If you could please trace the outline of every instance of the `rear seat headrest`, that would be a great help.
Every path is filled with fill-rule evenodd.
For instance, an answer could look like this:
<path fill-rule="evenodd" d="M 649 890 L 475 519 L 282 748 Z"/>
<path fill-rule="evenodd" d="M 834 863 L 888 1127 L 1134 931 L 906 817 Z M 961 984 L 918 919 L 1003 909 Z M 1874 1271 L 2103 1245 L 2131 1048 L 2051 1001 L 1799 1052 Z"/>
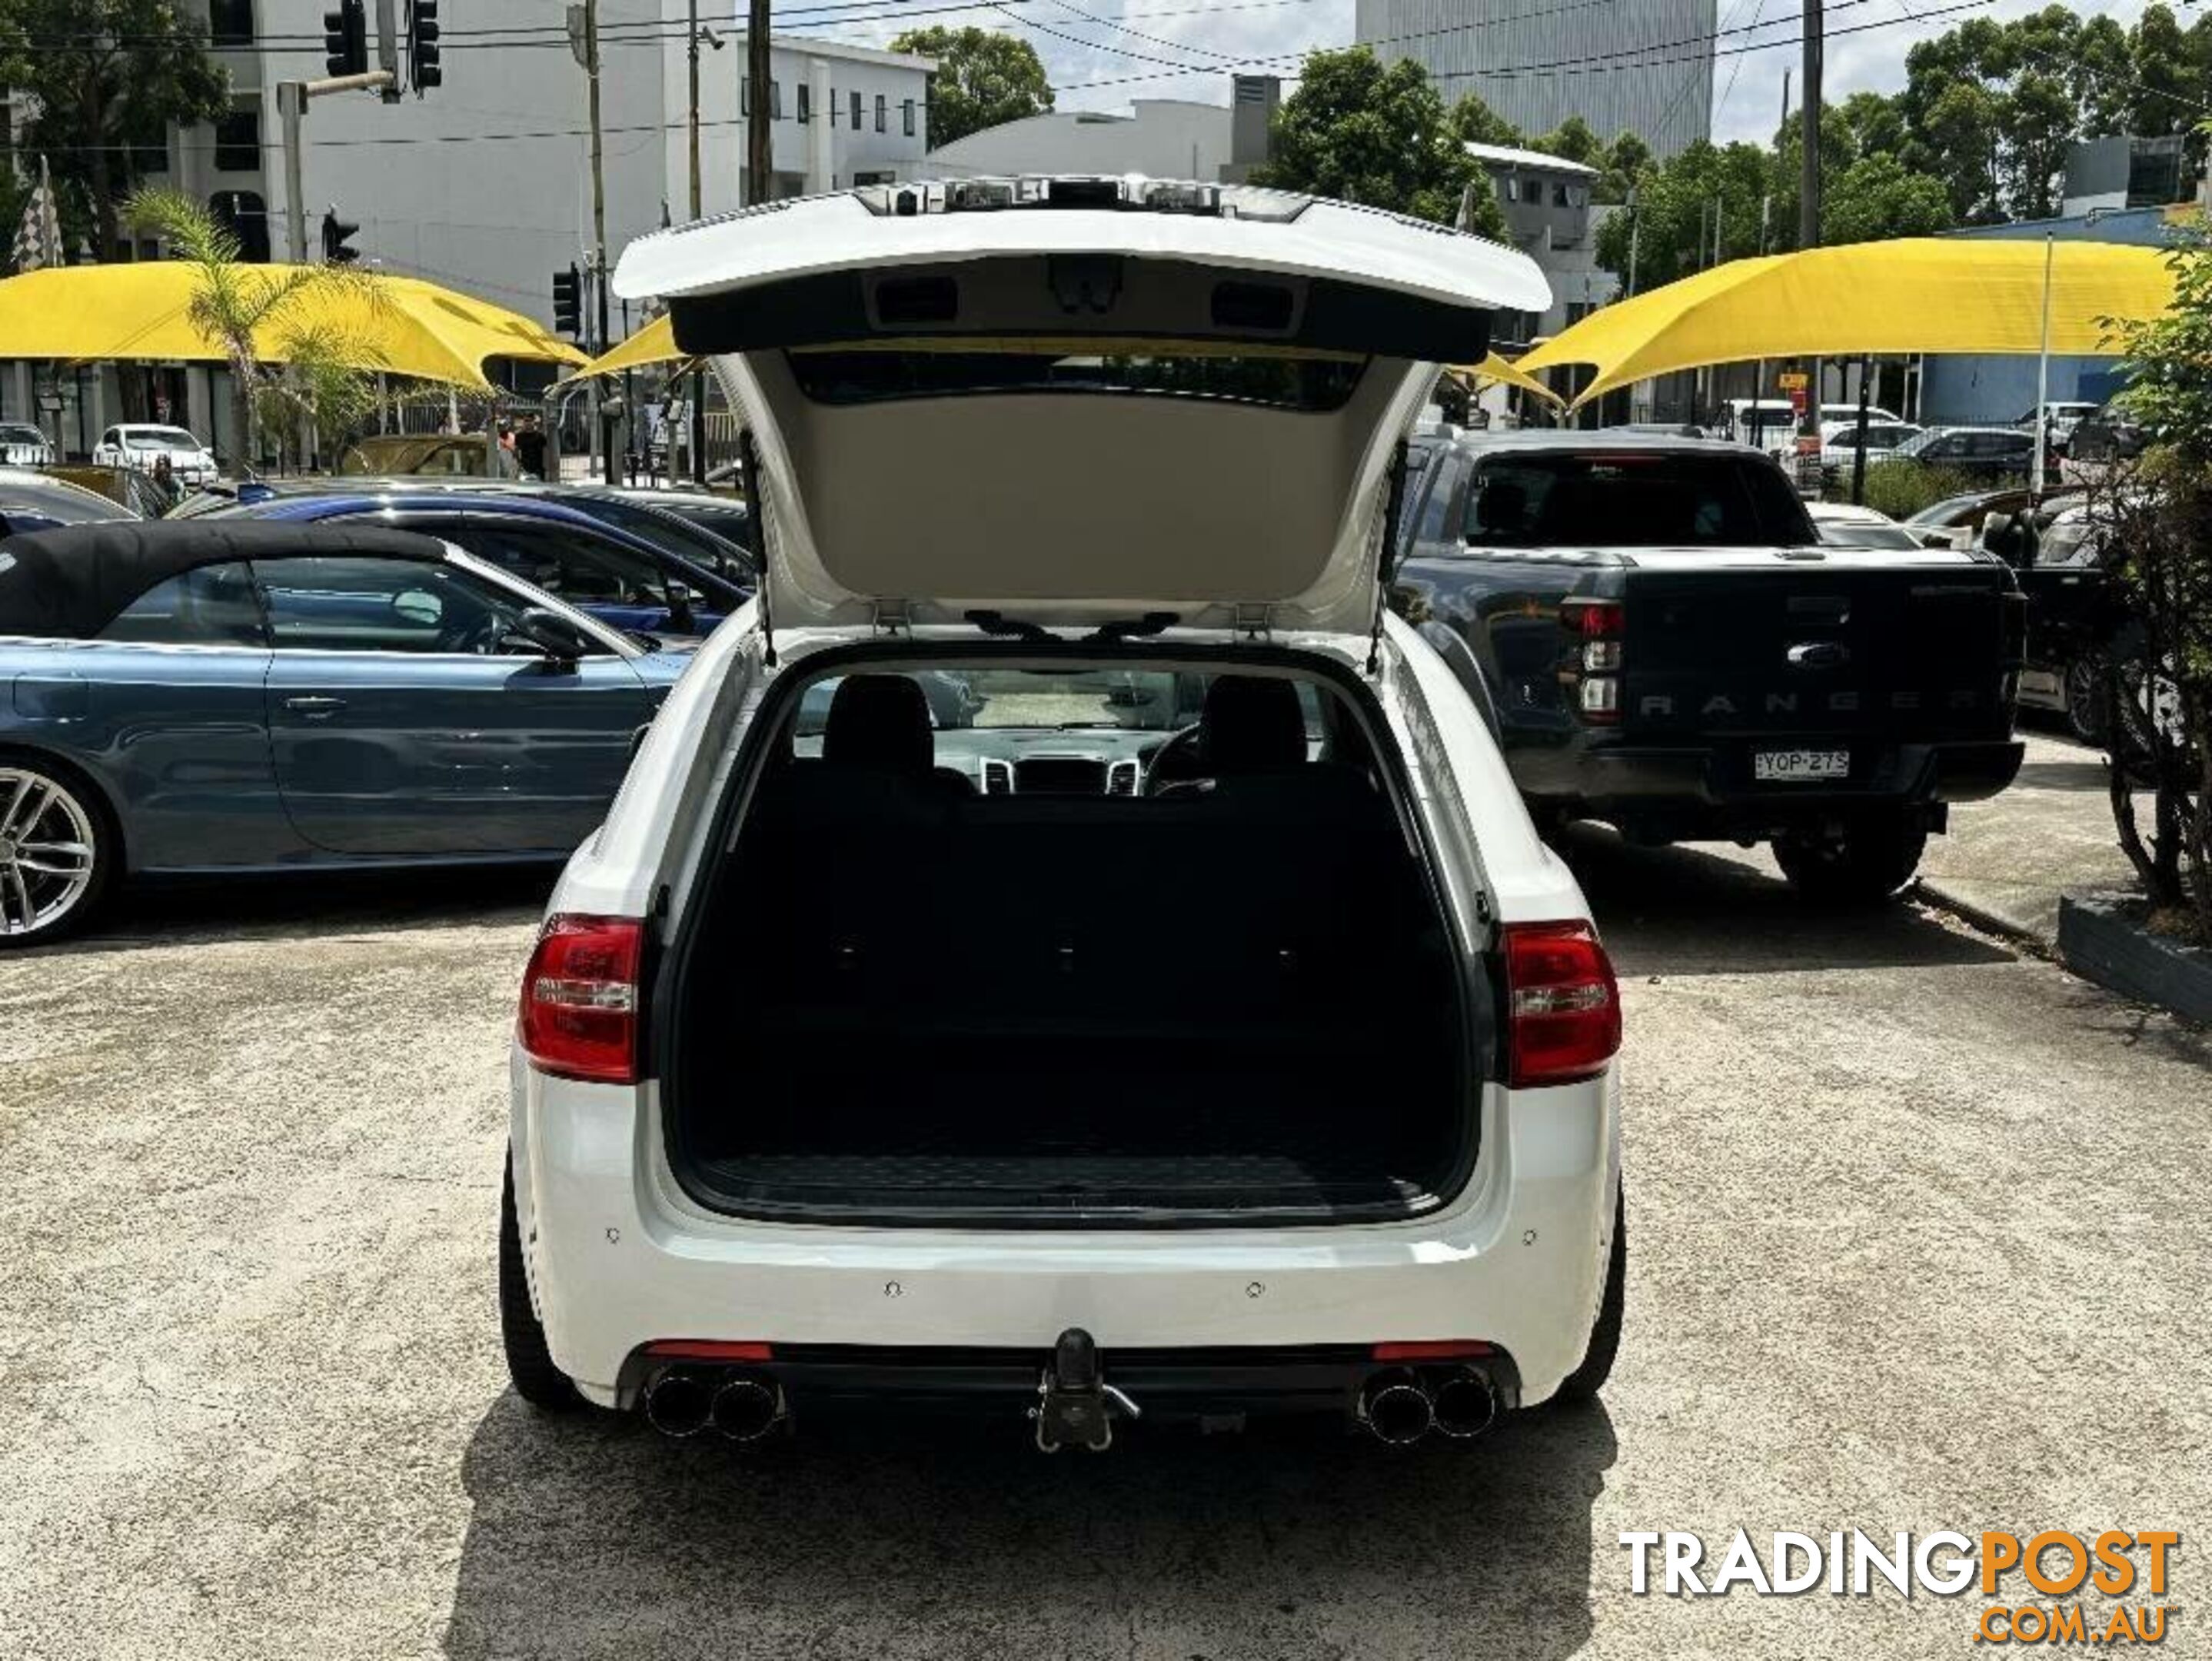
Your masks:
<path fill-rule="evenodd" d="M 934 765 L 934 748 L 927 703 L 921 686 L 909 677 L 896 674 L 857 674 L 843 678 L 835 691 L 823 730 L 822 756 L 824 762 L 836 766 L 901 773 L 927 774 Z"/>
<path fill-rule="evenodd" d="M 1293 683 L 1283 678 L 1223 674 L 1213 680 L 1206 691 L 1200 720 L 1208 770 L 1218 775 L 1298 766 L 1307 761 L 1306 725 Z"/>

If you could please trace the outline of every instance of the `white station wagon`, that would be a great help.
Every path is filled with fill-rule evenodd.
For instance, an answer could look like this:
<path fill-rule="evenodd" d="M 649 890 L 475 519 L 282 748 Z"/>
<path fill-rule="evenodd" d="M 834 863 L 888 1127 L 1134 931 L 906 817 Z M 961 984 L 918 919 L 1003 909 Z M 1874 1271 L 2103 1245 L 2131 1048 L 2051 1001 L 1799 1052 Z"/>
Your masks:
<path fill-rule="evenodd" d="M 1279 193 L 1147 180 L 1026 178 L 863 189 L 737 213 L 633 244 L 617 290 L 668 301 L 683 349 L 711 356 L 740 418 L 765 577 L 757 601 L 710 637 L 651 727 L 604 828 L 567 867 L 525 977 L 518 1030 L 501 1281 L 507 1358 L 527 1401 L 641 1410 L 668 1434 L 781 1435 L 845 1410 L 937 1406 L 995 1417 L 1048 1451 L 1184 1421 L 1219 1430 L 1269 1413 L 1322 1415 L 1391 1443 L 1474 1437 L 1506 1410 L 1598 1389 L 1614 1359 L 1624 1278 L 1615 979 L 1574 879 L 1538 839 L 1480 714 L 1444 662 L 1386 607 L 1382 557 L 1408 429 L 1441 363 L 1480 359 L 1492 307 L 1543 310 L 1546 284 L 1521 253 L 1388 214 Z"/>

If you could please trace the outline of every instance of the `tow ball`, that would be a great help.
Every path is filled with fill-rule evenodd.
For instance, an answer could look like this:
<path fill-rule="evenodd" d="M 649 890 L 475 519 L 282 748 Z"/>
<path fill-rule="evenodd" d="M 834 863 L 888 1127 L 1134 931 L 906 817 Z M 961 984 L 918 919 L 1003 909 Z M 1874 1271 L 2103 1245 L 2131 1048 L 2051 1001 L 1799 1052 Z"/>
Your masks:
<path fill-rule="evenodd" d="M 1121 1414 L 1133 1421 L 1141 1417 L 1141 1410 L 1123 1391 L 1103 1380 L 1102 1360 L 1095 1341 L 1086 1330 L 1071 1327 L 1056 1338 L 1050 1362 L 1041 1373 L 1037 1403 L 1028 1409 L 1038 1448 L 1047 1453 L 1057 1452 L 1063 1445 L 1076 1445 L 1100 1452 L 1112 1445 L 1114 1415 Z"/>

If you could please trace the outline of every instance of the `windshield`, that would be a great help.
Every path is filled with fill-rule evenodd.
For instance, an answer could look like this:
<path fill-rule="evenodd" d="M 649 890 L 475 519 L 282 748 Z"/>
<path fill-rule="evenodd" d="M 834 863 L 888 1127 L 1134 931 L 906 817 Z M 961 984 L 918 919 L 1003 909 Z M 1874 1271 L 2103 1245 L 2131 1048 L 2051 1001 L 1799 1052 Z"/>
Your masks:
<path fill-rule="evenodd" d="M 617 497 L 580 495 L 562 497 L 567 505 L 637 536 L 734 584 L 750 587 L 751 571 L 741 551 L 710 532 L 665 512 L 641 507 Z"/>
<path fill-rule="evenodd" d="M 0 484 L 0 517 L 14 521 L 38 516 L 59 525 L 133 520 L 139 515 L 100 495 L 58 480 L 38 481 L 11 480 Z M 17 522 L 16 529 L 30 528 Z"/>
<path fill-rule="evenodd" d="M 1830 545 L 1881 549 L 1919 549 L 1923 544 L 1901 525 L 1870 520 L 1823 520 L 1817 522 L 1820 542 Z"/>
<path fill-rule="evenodd" d="M 1552 454 L 1499 453 L 1479 461 L 1468 495 L 1464 537 L 1469 545 L 1498 547 L 1664 547 L 1806 545 L 1816 538 L 1796 495 L 1771 464 L 1755 457 L 1653 451 L 1612 454 L 1577 452 Z"/>
<path fill-rule="evenodd" d="M 1050 669 L 963 668 L 910 671 L 924 691 L 933 729 L 1055 731 L 1103 727 L 1162 733 L 1179 730 L 1198 721 L 1204 708 L 1207 674 L 1162 669 Z M 802 740 L 821 737 L 840 678 L 813 682 L 804 694 L 794 734 Z M 1326 730 L 1318 691 L 1303 680 L 1297 687 L 1310 740 L 1321 740 Z"/>
<path fill-rule="evenodd" d="M 13 444 L 43 445 L 46 441 L 45 435 L 36 428 L 19 423 L 0 423 L 0 442 Z"/>
<path fill-rule="evenodd" d="M 127 447 L 138 450 L 200 449 L 200 443 L 190 432 L 173 428 L 137 429 L 124 434 L 123 441 Z"/>

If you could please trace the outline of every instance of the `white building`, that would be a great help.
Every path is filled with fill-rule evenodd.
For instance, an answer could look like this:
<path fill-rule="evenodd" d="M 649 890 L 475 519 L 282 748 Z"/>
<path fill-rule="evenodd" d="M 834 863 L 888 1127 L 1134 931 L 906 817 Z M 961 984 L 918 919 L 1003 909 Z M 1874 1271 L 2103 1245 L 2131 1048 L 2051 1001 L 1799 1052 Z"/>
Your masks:
<path fill-rule="evenodd" d="M 307 106 L 301 167 L 307 258 L 320 259 L 325 213 L 361 227 L 349 244 L 367 267 L 425 277 L 552 323 L 552 274 L 584 260 L 593 242 L 586 75 L 570 47 L 562 7 L 545 0 L 451 0 L 442 9 L 442 86 L 387 104 L 374 91 L 319 97 Z M 217 124 L 172 130 L 150 182 L 169 185 L 232 219 L 253 258 L 288 259 L 287 177 L 277 84 L 325 75 L 323 15 L 337 0 L 184 0 L 204 16 L 233 86 L 234 113 Z M 862 47 L 776 36 L 772 42 L 773 153 L 777 195 L 906 175 L 925 151 L 928 60 Z M 599 0 L 605 233 L 611 264 L 635 236 L 690 216 L 687 0 Z M 110 422 L 153 417 L 155 399 L 228 454 L 236 448 L 218 371 L 176 366 L 132 377 L 130 394 L 112 369 L 64 375 L 63 447 L 83 452 Z M 738 206 L 745 145 L 744 45 L 736 0 L 710 0 L 700 59 L 702 212 Z M 13 417 L 31 404 L 32 367 L 0 371 L 0 403 Z M 376 67 L 375 0 L 368 0 L 371 67 Z M 628 332 L 619 307 L 610 319 L 616 338 Z"/>
<path fill-rule="evenodd" d="M 1231 109 L 1224 106 L 1182 100 L 1138 100 L 1127 113 L 1053 111 L 975 131 L 929 153 L 916 176 L 939 178 L 1048 173 L 1102 174 L 1142 173 L 1155 177 L 1217 181 L 1231 159 Z"/>
<path fill-rule="evenodd" d="M 1127 174 L 1218 182 L 1241 182 L 1267 155 L 1270 120 L 1279 103 L 1280 78 L 1271 76 L 1237 76 L 1231 78 L 1230 106 L 1182 100 L 1134 100 L 1127 112 L 1049 112 L 984 129 L 932 151 L 912 168 L 915 177 L 950 178 L 1025 173 Z"/>

